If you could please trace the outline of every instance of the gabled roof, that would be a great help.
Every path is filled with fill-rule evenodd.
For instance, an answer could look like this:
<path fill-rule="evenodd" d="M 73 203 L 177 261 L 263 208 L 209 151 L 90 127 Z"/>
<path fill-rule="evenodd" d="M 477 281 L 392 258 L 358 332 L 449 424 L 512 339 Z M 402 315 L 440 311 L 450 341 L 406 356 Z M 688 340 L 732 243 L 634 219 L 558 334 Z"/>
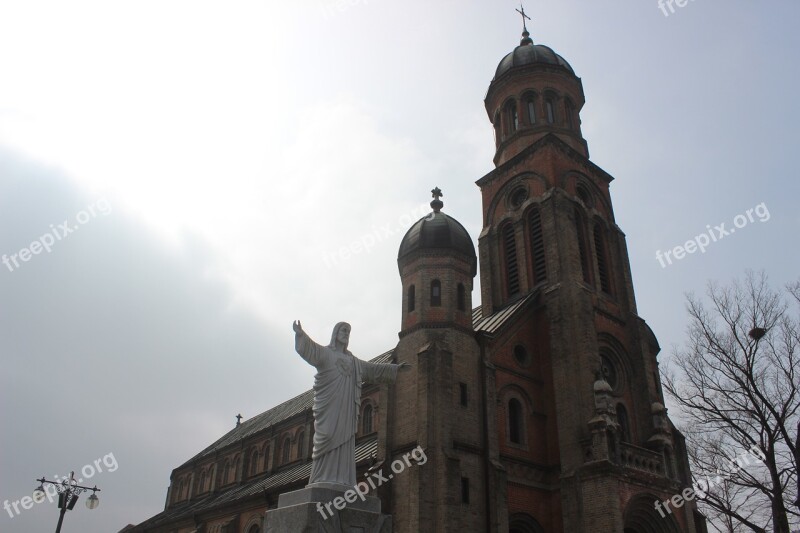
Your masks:
<path fill-rule="evenodd" d="M 609 183 L 615 179 L 612 176 L 585 156 L 570 146 L 553 133 L 548 133 L 522 150 L 516 155 L 491 171 L 476 181 L 477 186 L 482 187 L 503 173 L 506 167 L 513 166 L 517 164 L 524 158 L 549 145 L 553 145 L 572 159 L 584 166 L 597 175 Z"/>

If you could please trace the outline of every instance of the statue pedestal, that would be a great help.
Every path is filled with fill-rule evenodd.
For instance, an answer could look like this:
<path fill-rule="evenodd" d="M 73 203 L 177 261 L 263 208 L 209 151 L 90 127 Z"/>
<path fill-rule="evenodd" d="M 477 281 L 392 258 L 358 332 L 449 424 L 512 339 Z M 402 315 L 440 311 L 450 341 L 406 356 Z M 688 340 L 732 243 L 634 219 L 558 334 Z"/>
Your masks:
<path fill-rule="evenodd" d="M 381 514 L 381 503 L 378 498 L 370 496 L 359 496 L 354 490 L 326 484 L 315 484 L 299 490 L 279 495 L 278 508 L 267 512 L 265 524 L 265 533 L 392 533 L 392 516 Z"/>

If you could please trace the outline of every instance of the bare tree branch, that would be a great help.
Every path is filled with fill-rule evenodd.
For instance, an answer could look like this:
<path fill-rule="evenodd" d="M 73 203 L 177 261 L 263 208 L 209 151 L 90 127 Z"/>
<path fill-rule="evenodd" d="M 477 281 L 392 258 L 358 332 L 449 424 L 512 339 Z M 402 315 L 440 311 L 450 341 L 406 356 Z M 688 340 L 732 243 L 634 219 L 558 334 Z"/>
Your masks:
<path fill-rule="evenodd" d="M 688 338 L 684 348 L 675 350 L 671 365 L 665 372 L 664 387 L 689 421 L 685 433 L 696 484 L 704 480 L 709 489 L 697 497 L 702 509 L 727 531 L 768 531 L 790 533 L 790 525 L 798 525 L 797 499 L 798 447 L 800 439 L 800 376 L 799 372 L 800 318 L 790 316 L 786 296 L 800 304 L 800 280 L 786 287 L 786 295 L 770 289 L 766 274 L 748 272 L 743 282 L 736 281 L 726 288 L 710 282 L 705 301 L 690 294 L 686 297 L 689 317 Z"/>

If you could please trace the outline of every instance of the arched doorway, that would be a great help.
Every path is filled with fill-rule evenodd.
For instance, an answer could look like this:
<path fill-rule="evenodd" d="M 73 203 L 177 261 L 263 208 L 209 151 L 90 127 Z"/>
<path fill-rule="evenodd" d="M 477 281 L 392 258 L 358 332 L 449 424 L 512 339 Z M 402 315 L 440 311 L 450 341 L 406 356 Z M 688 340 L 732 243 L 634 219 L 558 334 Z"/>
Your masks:
<path fill-rule="evenodd" d="M 524 513 L 519 513 L 511 516 L 509 519 L 509 533 L 544 533 L 544 530 L 538 522 L 532 517 Z"/>
<path fill-rule="evenodd" d="M 664 512 L 664 517 L 656 510 L 655 503 L 659 498 L 650 494 L 639 494 L 631 499 L 626 508 L 624 516 L 624 533 L 682 533 L 674 516 L 670 513 Z"/>

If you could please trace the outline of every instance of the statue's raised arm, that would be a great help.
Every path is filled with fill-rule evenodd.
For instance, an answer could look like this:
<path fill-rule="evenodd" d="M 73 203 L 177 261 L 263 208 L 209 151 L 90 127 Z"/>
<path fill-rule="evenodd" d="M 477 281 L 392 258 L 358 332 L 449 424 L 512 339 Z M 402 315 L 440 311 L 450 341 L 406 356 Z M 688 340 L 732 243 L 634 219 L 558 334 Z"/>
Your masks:
<path fill-rule="evenodd" d="M 307 362 L 313 366 L 318 368 L 324 364 L 327 359 L 328 359 L 325 348 L 315 342 L 305 333 L 299 320 L 296 320 L 293 324 L 293 328 L 295 332 L 295 348 L 298 354 L 302 356 Z"/>

